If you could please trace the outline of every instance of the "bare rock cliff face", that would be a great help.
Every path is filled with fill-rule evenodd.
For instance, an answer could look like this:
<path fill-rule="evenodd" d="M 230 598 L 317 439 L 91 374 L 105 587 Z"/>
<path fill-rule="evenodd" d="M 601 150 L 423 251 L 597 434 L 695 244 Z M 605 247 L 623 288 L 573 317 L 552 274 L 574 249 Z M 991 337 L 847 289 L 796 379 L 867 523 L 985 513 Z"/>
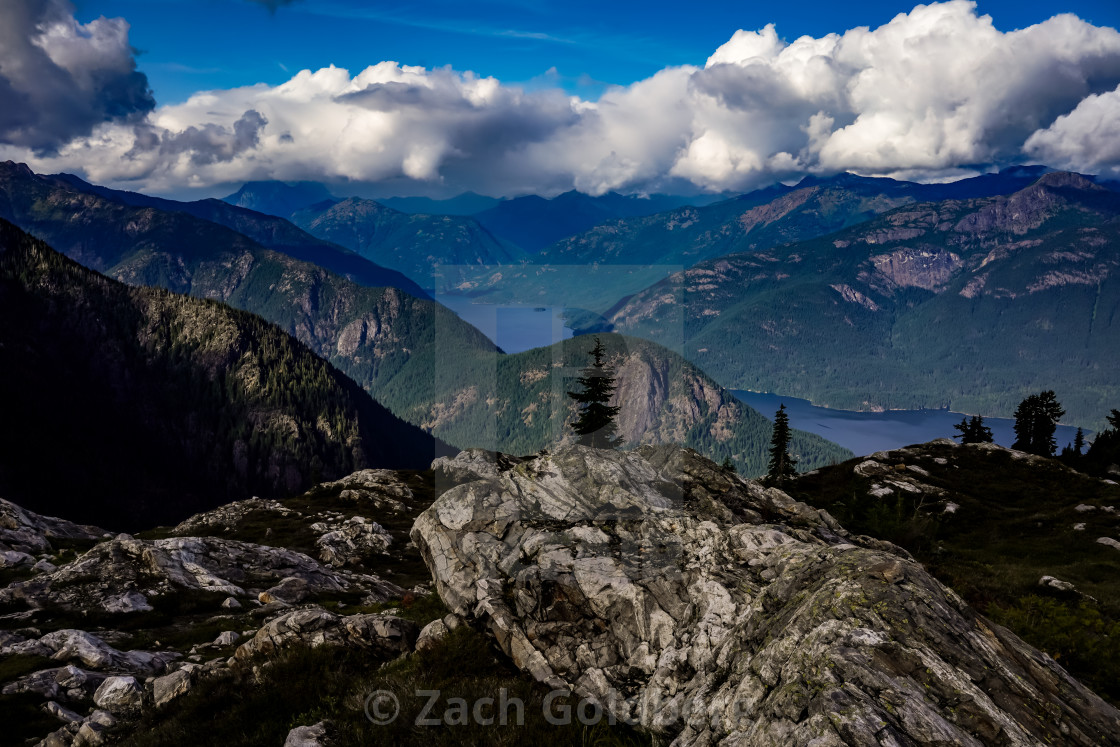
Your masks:
<path fill-rule="evenodd" d="M 902 551 L 886 543 L 850 535 L 827 514 L 728 473 L 690 451 L 672 447 L 644 447 L 630 454 L 573 447 L 523 461 L 468 451 L 453 460 L 436 460 L 437 480 L 450 484 L 411 530 L 451 611 L 489 630 L 516 665 L 554 687 L 570 687 L 612 713 L 683 745 L 1035 744 L 1120 745 L 1120 713 L 1076 681 L 1050 658 L 982 618 Z"/>

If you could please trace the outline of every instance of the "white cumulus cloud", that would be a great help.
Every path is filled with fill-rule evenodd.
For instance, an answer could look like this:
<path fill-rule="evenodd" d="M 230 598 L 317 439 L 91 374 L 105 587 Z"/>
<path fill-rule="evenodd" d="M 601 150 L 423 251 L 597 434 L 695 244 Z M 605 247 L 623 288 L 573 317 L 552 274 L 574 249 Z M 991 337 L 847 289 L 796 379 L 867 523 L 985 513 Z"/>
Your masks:
<path fill-rule="evenodd" d="M 36 157 L 9 146 L 0 155 L 26 155 L 36 169 L 82 171 L 95 181 L 161 192 L 267 178 L 370 182 L 405 191 L 425 186 L 499 194 L 667 190 L 685 185 L 706 190 L 744 189 L 805 174 L 840 171 L 931 178 L 1036 158 L 1084 170 L 1115 171 L 1120 165 L 1120 33 L 1064 14 L 1025 29 L 1002 32 L 968 0 L 916 6 L 880 27 L 785 41 L 776 27 L 737 32 L 701 66 L 670 67 L 628 86 L 610 88 L 594 102 L 552 90 L 529 91 L 470 73 L 380 62 L 354 75 L 337 67 L 301 72 L 285 83 L 197 93 L 183 104 L 159 108 L 141 122 L 105 122 L 90 135 L 72 140 L 55 155 Z"/>

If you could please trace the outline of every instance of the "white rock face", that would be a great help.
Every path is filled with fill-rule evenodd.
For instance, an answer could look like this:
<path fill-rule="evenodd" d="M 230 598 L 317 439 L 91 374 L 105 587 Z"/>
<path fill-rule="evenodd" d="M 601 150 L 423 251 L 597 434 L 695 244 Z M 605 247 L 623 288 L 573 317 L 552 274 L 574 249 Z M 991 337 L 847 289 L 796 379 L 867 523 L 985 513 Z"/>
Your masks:
<path fill-rule="evenodd" d="M 143 688 L 134 676 L 113 676 L 108 678 L 103 682 L 94 695 L 94 701 L 98 707 L 114 713 L 123 713 L 137 711 L 143 706 Z"/>
<path fill-rule="evenodd" d="M 181 669 L 170 674 L 154 679 L 151 683 L 153 705 L 157 708 L 161 707 L 189 691 L 192 683 L 189 671 Z"/>
<path fill-rule="evenodd" d="M 375 649 L 393 655 L 411 651 L 417 636 L 418 626 L 410 621 L 388 614 L 361 614 L 343 617 L 328 612 L 320 607 L 312 606 L 285 613 L 266 623 L 250 640 L 238 647 L 234 657 L 243 661 L 259 654 L 270 656 L 296 645 L 313 647 L 343 644 Z"/>
<path fill-rule="evenodd" d="M 127 613 L 152 611 L 153 607 L 148 602 L 146 597 L 142 594 L 132 591 L 110 597 L 101 604 L 107 612 L 118 613 Z"/>
<path fill-rule="evenodd" d="M 297 727 L 291 730 L 285 739 L 284 747 L 324 747 L 329 744 L 327 737 L 328 731 L 324 722 L 320 722 L 314 725 Z"/>
<path fill-rule="evenodd" d="M 115 539 L 100 543 L 82 556 L 55 571 L 0 589 L 0 603 L 20 601 L 34 605 L 48 604 L 74 610 L 109 609 L 120 612 L 137 612 L 149 605 L 150 598 L 185 590 L 247 596 L 246 583 L 275 583 L 294 578 L 310 592 L 318 593 L 347 590 L 355 586 L 379 599 L 402 596 L 403 589 L 370 575 L 345 575 L 301 553 L 291 550 L 211 537 L 173 537 L 158 540 Z"/>
<path fill-rule="evenodd" d="M 1120 550 L 1120 542 L 1115 539 L 1107 537 L 1102 537 L 1097 539 L 1097 543 L 1099 543 Z"/>
<path fill-rule="evenodd" d="M 1120 745 L 1120 713 L 1067 675 L 1057 664 L 1007 631 L 978 617 L 963 601 L 893 546 L 846 533 L 829 515 L 725 472 L 692 452 L 671 447 L 645 447 L 627 454 L 573 447 L 531 459 L 512 460 L 473 451 L 435 465 L 448 487 L 415 524 L 412 534 L 432 572 L 441 596 L 454 613 L 486 627 L 517 666 L 552 687 L 568 687 L 604 706 L 615 718 L 632 721 L 680 745 L 1006 744 Z"/>

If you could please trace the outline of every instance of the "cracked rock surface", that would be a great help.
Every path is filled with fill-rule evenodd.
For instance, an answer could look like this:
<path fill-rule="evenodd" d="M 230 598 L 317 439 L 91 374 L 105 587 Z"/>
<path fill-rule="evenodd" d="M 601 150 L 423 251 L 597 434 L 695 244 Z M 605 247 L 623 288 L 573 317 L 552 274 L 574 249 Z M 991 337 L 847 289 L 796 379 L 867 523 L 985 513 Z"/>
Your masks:
<path fill-rule="evenodd" d="M 436 462 L 437 480 L 450 484 L 415 524 L 412 532 L 442 596 L 453 612 L 486 628 L 518 667 L 551 686 L 568 687 L 599 702 L 613 714 L 685 745 L 887 744 L 1120 745 L 1120 713 L 1072 678 L 1055 661 L 976 613 L 896 546 L 847 533 L 826 513 L 726 472 L 689 450 L 665 446 L 624 453 L 575 447 L 519 461 L 474 450 Z"/>
<path fill-rule="evenodd" d="M 0 590 L 0 602 L 22 602 L 32 607 L 48 606 L 76 610 L 104 609 L 116 612 L 126 608 L 143 610 L 150 598 L 189 590 L 239 596 L 254 595 L 286 579 L 298 579 L 316 593 L 360 588 L 379 600 L 400 595 L 404 590 L 375 577 L 330 569 L 302 553 L 291 550 L 211 537 L 175 537 L 156 540 L 124 539 L 118 538 L 101 543 L 65 566 Z"/>

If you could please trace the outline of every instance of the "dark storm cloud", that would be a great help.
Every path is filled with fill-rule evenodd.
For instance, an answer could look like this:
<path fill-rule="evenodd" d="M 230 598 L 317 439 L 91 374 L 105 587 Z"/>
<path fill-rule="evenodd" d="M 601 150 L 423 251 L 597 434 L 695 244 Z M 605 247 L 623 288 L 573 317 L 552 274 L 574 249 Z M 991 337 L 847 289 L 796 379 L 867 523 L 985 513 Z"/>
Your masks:
<path fill-rule="evenodd" d="M 134 51 L 128 42 L 128 24 L 122 19 L 99 18 L 83 26 L 74 19 L 73 6 L 66 0 L 3 0 L 0 4 L 0 143 L 29 147 L 40 152 L 51 152 L 73 138 L 87 134 L 102 122 L 142 117 L 153 109 L 155 104 L 145 75 L 136 69 Z"/>
<path fill-rule="evenodd" d="M 199 166 L 232 160 L 236 156 L 254 148 L 259 144 L 261 132 L 268 121 L 256 110 L 247 110 L 230 128 L 208 123 L 198 127 L 192 126 L 179 133 L 173 134 L 166 133 L 162 139 L 157 136 L 151 140 L 152 132 L 146 133 L 149 138 L 143 141 L 138 137 L 136 149 L 151 149 L 157 146 L 162 155 L 190 154 L 190 160 L 193 165 Z"/>

